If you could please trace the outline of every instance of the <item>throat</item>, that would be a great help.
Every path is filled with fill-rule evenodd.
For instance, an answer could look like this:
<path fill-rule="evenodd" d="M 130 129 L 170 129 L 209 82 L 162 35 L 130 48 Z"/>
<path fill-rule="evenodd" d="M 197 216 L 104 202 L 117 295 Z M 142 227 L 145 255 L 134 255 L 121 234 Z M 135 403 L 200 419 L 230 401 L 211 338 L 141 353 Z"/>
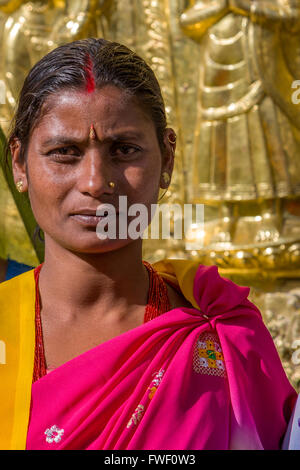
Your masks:
<path fill-rule="evenodd" d="M 41 266 L 35 269 L 36 291 L 36 337 L 35 360 L 34 381 L 40 378 L 47 373 L 47 367 L 51 369 L 59 366 L 98 345 L 145 323 L 170 310 L 171 306 L 167 286 L 161 277 L 150 264 L 144 261 L 144 265 L 148 273 L 149 285 L 146 305 L 131 307 L 122 315 L 111 312 L 109 316 L 101 315 L 99 311 L 94 315 L 80 315 L 77 320 L 70 323 L 63 318 L 63 313 L 54 316 L 49 309 L 41 308 L 42 301 L 39 290 L 39 277 Z"/>

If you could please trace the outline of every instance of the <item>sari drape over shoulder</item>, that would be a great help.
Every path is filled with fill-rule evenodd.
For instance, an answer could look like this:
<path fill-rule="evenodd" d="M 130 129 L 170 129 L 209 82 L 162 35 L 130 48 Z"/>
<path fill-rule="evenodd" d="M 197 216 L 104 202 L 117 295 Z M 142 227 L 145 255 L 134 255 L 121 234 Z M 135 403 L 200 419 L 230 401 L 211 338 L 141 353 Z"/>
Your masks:
<path fill-rule="evenodd" d="M 154 265 L 165 279 L 177 286 L 191 303 L 194 308 L 176 308 L 142 325 L 99 345 L 64 364 L 32 384 L 34 341 L 34 277 L 32 271 L 0 285 L 0 337 L 7 345 L 7 364 L 0 364 L 0 448 L 13 449 L 105 449 L 109 450 L 198 449 L 279 449 L 297 396 L 296 392 L 289 383 L 270 335 L 256 307 L 247 300 L 249 290 L 220 277 L 216 267 L 207 267 L 185 260 L 166 260 Z"/>

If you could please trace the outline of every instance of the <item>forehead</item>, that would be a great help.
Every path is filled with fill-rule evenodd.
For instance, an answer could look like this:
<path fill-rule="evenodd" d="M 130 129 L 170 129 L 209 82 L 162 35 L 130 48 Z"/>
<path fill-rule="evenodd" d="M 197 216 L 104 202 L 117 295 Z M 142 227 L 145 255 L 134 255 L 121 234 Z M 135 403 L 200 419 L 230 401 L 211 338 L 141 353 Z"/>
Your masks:
<path fill-rule="evenodd" d="M 75 135 L 85 134 L 87 129 L 92 124 L 96 126 L 98 132 L 107 134 L 121 128 L 140 128 L 154 129 L 154 125 L 152 121 L 139 104 L 136 98 L 114 86 L 108 85 L 100 89 L 96 89 L 92 94 L 82 90 L 62 90 L 54 95 L 50 95 L 45 102 L 41 111 L 41 116 L 34 131 L 51 133 L 60 132 L 71 132 Z"/>

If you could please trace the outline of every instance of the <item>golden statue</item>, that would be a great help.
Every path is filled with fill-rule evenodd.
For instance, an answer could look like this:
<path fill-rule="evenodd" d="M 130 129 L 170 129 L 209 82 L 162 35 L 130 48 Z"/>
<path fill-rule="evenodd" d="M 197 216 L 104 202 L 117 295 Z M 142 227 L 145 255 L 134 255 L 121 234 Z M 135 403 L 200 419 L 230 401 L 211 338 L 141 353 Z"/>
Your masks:
<path fill-rule="evenodd" d="M 206 264 L 213 262 L 226 269 L 237 270 L 243 275 L 249 276 L 251 272 L 277 276 L 294 274 L 300 268 L 300 204 L 297 198 L 300 194 L 300 107 L 292 101 L 294 83 L 300 76 L 300 0 L 200 0 L 195 2 L 181 15 L 181 26 L 186 34 L 201 43 L 202 53 L 199 93 L 199 108 L 195 131 L 193 155 L 193 176 L 191 197 L 194 202 L 204 202 L 215 206 L 214 217 L 205 224 L 204 249 L 197 252 L 196 256 L 204 256 Z"/>
<path fill-rule="evenodd" d="M 169 16 L 164 3 L 145 1 L 134 6 L 132 2 L 127 3 L 110 0 L 35 0 L 31 1 L 11 0 L 0 0 L 0 84 L 5 92 L 5 101 L 0 103 L 0 126 L 7 136 L 15 107 L 18 94 L 26 74 L 36 61 L 52 49 L 63 43 L 90 36 L 103 37 L 128 44 L 146 59 L 154 69 L 162 84 L 169 118 L 173 123 L 176 118 L 176 112 L 174 104 L 175 85 L 172 79 L 171 47 L 169 41 Z M 13 250 L 0 247 L 0 258 L 8 252 L 17 259 L 37 264 L 32 248 L 22 228 L 22 223 L 5 182 L 0 174 L 1 201 L 6 201 L 5 209 L 0 207 L 0 215 L 3 222 L 0 228 L 0 245 L 7 241 L 6 233 L 11 232 L 10 240 Z M 167 195 L 174 201 L 183 202 L 182 194 L 184 187 L 182 179 L 181 159 L 177 158 L 177 171 L 172 183 L 172 189 Z M 161 248 L 159 240 L 154 248 L 153 243 L 149 243 L 149 253 Z M 170 247 L 167 241 L 165 251 L 157 254 L 160 259 Z M 20 235 L 17 242 L 15 238 L 16 226 Z M 20 238 L 26 241 L 25 245 L 20 243 Z M 175 246 L 175 252 L 178 245 L 178 241 Z"/>
<path fill-rule="evenodd" d="M 4 12 L 10 12 L 10 15 L 6 17 L 6 21 L 2 21 L 0 28 L 1 44 L 0 80 L 5 83 L 6 91 L 6 106 L 1 106 L 0 120 L 4 131 L 8 131 L 6 123 L 10 121 L 15 107 L 15 100 L 28 70 L 43 56 L 56 47 L 69 41 L 89 36 L 102 36 L 101 23 L 97 20 L 102 10 L 108 4 L 107 0 L 35 0 L 28 2 L 23 2 L 14 0 L 6 2 L 1 0 L 0 7 Z"/>
<path fill-rule="evenodd" d="M 169 195 L 171 202 L 204 202 L 212 207 L 207 209 L 211 219 L 206 223 L 203 249 L 191 253 L 206 263 L 215 263 L 224 268 L 253 271 L 255 275 L 269 269 L 277 273 L 288 266 L 298 271 L 300 264 L 300 226 L 299 221 L 300 165 L 298 155 L 300 138 L 299 107 L 291 102 L 292 86 L 299 75 L 299 0 L 203 0 L 191 1 L 191 6 L 181 15 L 181 25 L 186 34 L 201 43 L 202 59 L 180 56 L 181 64 L 177 62 L 183 42 L 174 31 L 174 20 L 183 1 L 161 2 L 145 0 L 141 3 L 106 0 L 34 0 L 29 2 L 18 0 L 0 0 L 0 34 L 1 38 L 0 69 L 0 92 L 5 90 L 5 103 L 0 106 L 0 124 L 6 134 L 12 117 L 16 98 L 26 72 L 42 55 L 58 45 L 70 40 L 93 35 L 101 36 L 127 43 L 146 59 L 154 69 L 161 82 L 170 122 L 178 131 L 177 166 Z M 183 108 L 193 106 L 194 101 L 181 91 L 187 85 L 178 78 L 193 67 L 195 60 L 201 72 L 200 82 L 199 111 L 195 130 L 186 127 L 186 118 L 194 112 Z M 186 148 L 186 136 L 195 133 L 193 157 L 181 155 Z M 193 182 L 186 178 L 192 165 Z M 176 257 L 177 244 L 174 249 L 166 248 Z M 108 23 L 108 12 L 113 14 Z M 180 251 L 180 256 L 190 254 Z M 150 251 L 157 250 L 151 244 Z"/>

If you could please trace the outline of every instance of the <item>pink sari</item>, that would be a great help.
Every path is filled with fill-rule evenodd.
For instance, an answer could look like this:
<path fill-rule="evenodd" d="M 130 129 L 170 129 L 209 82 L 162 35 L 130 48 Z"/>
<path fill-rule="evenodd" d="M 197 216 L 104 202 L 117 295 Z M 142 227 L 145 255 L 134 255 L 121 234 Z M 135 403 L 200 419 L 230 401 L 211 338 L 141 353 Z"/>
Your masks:
<path fill-rule="evenodd" d="M 27 449 L 70 449 L 145 450 L 246 449 L 279 449 L 297 396 L 287 379 L 271 337 L 263 323 L 259 311 L 246 299 L 250 289 L 237 286 L 219 276 L 215 267 L 199 266 L 194 282 L 194 296 L 200 308 L 176 308 L 147 323 L 110 340 L 67 362 L 33 384 L 31 411 L 27 440 Z"/>

